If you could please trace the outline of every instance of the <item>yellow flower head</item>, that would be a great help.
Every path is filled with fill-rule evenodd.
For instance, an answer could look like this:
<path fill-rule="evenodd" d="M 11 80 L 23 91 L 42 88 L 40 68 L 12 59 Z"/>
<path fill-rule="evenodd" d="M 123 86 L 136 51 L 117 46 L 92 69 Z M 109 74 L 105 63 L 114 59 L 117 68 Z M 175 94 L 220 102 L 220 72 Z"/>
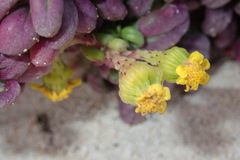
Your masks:
<path fill-rule="evenodd" d="M 179 76 L 179 77 L 176 81 L 177 84 L 186 85 L 185 93 L 186 92 L 188 92 L 190 90 L 197 90 L 199 85 L 200 84 L 205 85 L 208 83 L 210 76 L 204 71 L 207 70 L 210 68 L 210 64 L 208 60 L 203 58 L 205 57 L 204 56 L 195 50 L 189 57 L 187 62 L 183 65 L 181 65 L 176 68 L 176 72 Z"/>
<path fill-rule="evenodd" d="M 73 88 L 80 85 L 81 84 L 81 80 L 79 79 L 74 79 L 76 80 L 69 81 L 66 86 L 65 88 L 64 88 L 60 91 L 49 90 L 43 83 L 43 85 L 33 84 L 32 83 L 31 88 L 36 89 L 40 91 L 51 100 L 54 102 L 57 101 L 61 101 L 68 98 L 68 95 L 72 92 Z"/>
<path fill-rule="evenodd" d="M 170 93 L 169 88 L 161 86 L 163 81 L 162 78 L 162 72 L 161 68 L 156 66 L 152 66 L 144 62 L 139 62 L 137 61 L 130 66 L 126 72 L 126 74 L 119 74 L 119 96 L 121 97 L 122 101 L 128 104 L 130 104 L 137 107 L 135 111 L 135 112 L 140 113 L 143 115 L 154 112 L 163 113 L 166 109 L 166 100 L 170 100 Z"/>
<path fill-rule="evenodd" d="M 70 68 L 65 64 L 64 63 L 58 55 L 52 64 L 52 68 L 50 72 L 46 75 L 42 77 L 43 84 L 41 85 L 37 84 L 33 84 L 32 83 L 31 88 L 36 89 L 40 91 L 46 96 L 53 101 L 60 101 L 69 97 L 67 96 L 72 92 L 73 88 L 80 85 L 81 84 L 81 80 L 80 79 L 70 80 L 73 75 L 73 70 Z"/>
<path fill-rule="evenodd" d="M 166 109 L 167 105 L 166 100 L 169 100 L 171 97 L 170 91 L 168 87 L 163 87 L 162 85 L 158 84 L 154 84 L 150 86 L 149 86 L 147 90 L 143 93 L 138 96 L 136 100 L 137 104 L 137 108 L 135 110 L 136 113 L 141 113 L 143 116 L 149 113 L 156 112 L 157 112 L 160 114 L 162 114 Z"/>

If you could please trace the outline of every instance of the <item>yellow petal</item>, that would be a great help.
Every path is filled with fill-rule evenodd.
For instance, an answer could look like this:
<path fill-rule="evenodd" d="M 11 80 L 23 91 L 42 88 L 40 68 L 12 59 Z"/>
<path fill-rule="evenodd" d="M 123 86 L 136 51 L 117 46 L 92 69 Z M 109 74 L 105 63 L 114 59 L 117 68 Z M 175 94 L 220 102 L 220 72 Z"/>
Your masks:
<path fill-rule="evenodd" d="M 180 84 L 183 85 L 187 84 L 187 80 L 183 78 L 180 77 L 176 80 L 176 84 Z"/>
<path fill-rule="evenodd" d="M 180 65 L 182 66 L 178 66 L 176 69 L 176 72 L 179 76 L 183 78 L 187 77 L 187 73 L 184 66 Z"/>
<path fill-rule="evenodd" d="M 210 77 L 206 72 L 201 82 L 200 83 L 200 84 L 205 85 L 207 84 L 210 78 Z"/>
<path fill-rule="evenodd" d="M 170 89 L 167 87 L 162 88 L 164 89 L 165 95 L 164 100 L 170 100 L 171 98 Z"/>
<path fill-rule="evenodd" d="M 192 53 L 191 54 L 189 57 L 190 61 L 195 61 L 201 63 L 202 63 L 202 62 L 204 58 L 204 56 L 200 53 L 197 51 L 195 51 Z"/>
<path fill-rule="evenodd" d="M 204 59 L 201 65 L 202 65 L 202 67 L 206 70 L 208 70 L 210 68 L 210 64 L 208 60 L 206 59 Z"/>

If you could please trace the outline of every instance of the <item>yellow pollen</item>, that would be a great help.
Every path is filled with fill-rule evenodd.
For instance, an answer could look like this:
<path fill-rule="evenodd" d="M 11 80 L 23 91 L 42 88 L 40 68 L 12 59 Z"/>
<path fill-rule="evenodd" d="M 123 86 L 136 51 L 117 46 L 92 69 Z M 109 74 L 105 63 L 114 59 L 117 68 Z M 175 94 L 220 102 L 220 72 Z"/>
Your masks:
<path fill-rule="evenodd" d="M 158 84 L 153 84 L 142 94 L 136 98 L 137 106 L 137 107 L 135 110 L 136 113 L 141 113 L 142 115 L 143 116 L 150 113 L 155 112 L 159 112 L 157 113 L 162 114 L 166 109 L 167 105 L 166 100 L 168 100 L 171 98 L 170 91 L 168 87 L 163 87 L 162 85 Z"/>
<path fill-rule="evenodd" d="M 198 52 L 193 52 L 192 55 L 190 55 L 188 62 L 184 65 L 178 66 L 176 69 L 176 71 L 179 76 L 179 77 L 176 82 L 178 84 L 186 85 L 185 93 L 186 92 L 188 92 L 190 90 L 197 90 L 199 85 L 200 84 L 205 85 L 208 83 L 210 76 L 204 71 L 210 68 L 210 64 L 208 60 L 207 59 L 203 59 L 203 56 Z"/>

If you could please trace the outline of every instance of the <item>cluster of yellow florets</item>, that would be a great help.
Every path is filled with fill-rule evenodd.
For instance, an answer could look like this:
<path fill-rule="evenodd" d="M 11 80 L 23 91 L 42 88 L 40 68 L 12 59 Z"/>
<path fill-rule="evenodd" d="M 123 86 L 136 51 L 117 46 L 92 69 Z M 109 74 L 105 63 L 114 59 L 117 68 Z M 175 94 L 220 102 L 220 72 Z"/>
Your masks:
<path fill-rule="evenodd" d="M 127 70 L 126 74 L 119 76 L 119 94 L 123 102 L 137 106 L 135 112 L 144 115 L 154 112 L 163 113 L 166 109 L 167 103 L 165 102 L 171 98 L 170 91 L 168 87 L 163 87 L 163 82 L 165 81 L 182 85 L 186 85 L 185 92 L 198 89 L 199 84 L 206 85 L 209 80 L 210 76 L 205 72 L 210 68 L 210 64 L 208 60 L 204 59 L 203 55 L 196 51 L 191 54 L 188 53 L 185 49 L 177 47 L 172 48 L 162 52 L 158 51 L 143 51 L 139 50 L 135 51 L 135 54 L 140 55 L 142 61 L 134 63 L 131 68 Z"/>

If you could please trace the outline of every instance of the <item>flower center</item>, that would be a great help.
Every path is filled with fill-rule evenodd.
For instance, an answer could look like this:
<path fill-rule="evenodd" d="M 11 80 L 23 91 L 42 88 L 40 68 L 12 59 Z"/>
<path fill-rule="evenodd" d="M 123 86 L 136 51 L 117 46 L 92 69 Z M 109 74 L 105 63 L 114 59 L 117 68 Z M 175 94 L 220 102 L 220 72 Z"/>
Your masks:
<path fill-rule="evenodd" d="M 167 106 L 166 100 L 169 100 L 171 96 L 170 93 L 169 88 L 167 87 L 163 87 L 162 85 L 158 84 L 154 84 L 150 86 L 147 91 L 146 91 L 142 94 L 139 96 L 138 96 L 136 100 L 138 105 L 136 109 L 135 110 L 136 113 L 141 113 L 143 116 L 149 113 L 155 112 L 162 113 L 166 110 L 166 106 Z"/>
<path fill-rule="evenodd" d="M 202 81 L 206 74 L 206 73 L 203 67 L 197 62 L 194 61 L 190 63 L 185 66 L 185 69 L 187 73 L 187 78 L 186 76 L 187 81 L 187 85 L 191 87 L 190 89 L 194 89 L 193 90 L 197 89 L 198 86 Z"/>

